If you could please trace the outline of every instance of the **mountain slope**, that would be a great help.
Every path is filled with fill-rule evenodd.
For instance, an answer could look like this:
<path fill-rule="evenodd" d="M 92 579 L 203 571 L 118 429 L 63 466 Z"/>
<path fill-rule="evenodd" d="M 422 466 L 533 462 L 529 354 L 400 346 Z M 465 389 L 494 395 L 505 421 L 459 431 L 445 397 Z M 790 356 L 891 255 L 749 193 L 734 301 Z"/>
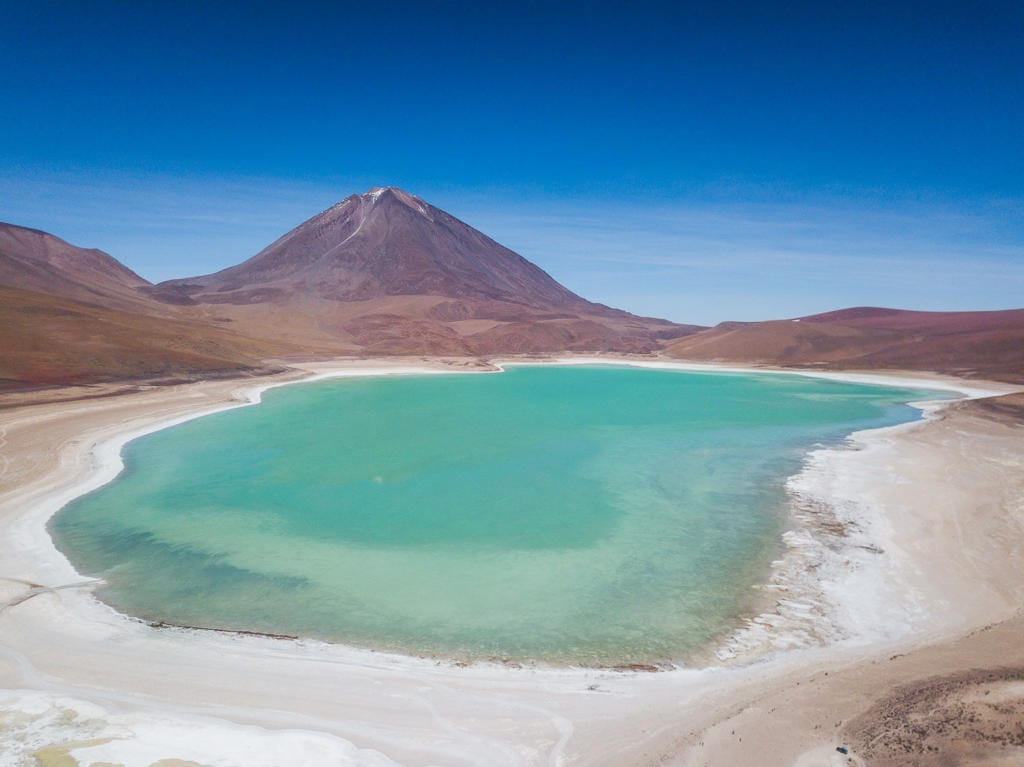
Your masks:
<path fill-rule="evenodd" d="M 147 298 L 139 289 L 150 284 L 102 250 L 76 247 L 53 235 L 37 230 L 0 222 L 0 285 L 67 298 L 108 308 L 130 311 L 142 310 L 165 315 L 167 308 Z"/>
<path fill-rule="evenodd" d="M 591 305 L 557 283 L 538 267 L 452 216 L 414 196 L 395 188 L 378 188 L 364 195 L 353 195 L 297 227 L 248 260 L 210 276 L 165 282 L 161 287 L 175 287 L 208 303 L 239 303 L 264 302 L 269 296 L 294 293 L 340 301 L 361 301 L 388 295 L 426 295 L 506 301 L 544 308 Z"/>
<path fill-rule="evenodd" d="M 9 224 L 0 224 L 0 387 L 17 388 L 68 383 L 84 383 L 131 378 L 155 378 L 228 374 L 264 369 L 261 359 L 274 353 L 295 352 L 293 347 L 247 338 L 149 297 L 143 291 L 151 284 L 100 250 L 79 248 L 51 234 Z"/>
<path fill-rule="evenodd" d="M 631 315 L 586 300 L 568 290 L 535 265 L 449 214 L 401 190 L 389 187 L 351 196 L 295 228 L 249 260 L 214 274 L 165 282 L 148 291 L 156 298 L 179 305 L 216 306 L 218 312 L 235 320 L 249 335 L 279 338 L 295 342 L 331 343 L 338 350 L 360 350 L 372 353 L 416 353 L 477 354 L 574 350 L 652 351 L 664 337 L 677 337 L 696 328 Z"/>
<path fill-rule="evenodd" d="M 350 197 L 295 228 L 249 260 L 214 274 L 152 285 L 102 251 L 81 249 L 47 233 L 0 223 L 0 376 L 15 386 L 123 378 L 191 376 L 261 369 L 263 358 L 285 355 L 486 355 L 572 352 L 658 352 L 684 359 L 807 367 L 930 370 L 1024 382 L 1024 311 L 938 313 L 862 307 L 793 319 L 754 323 L 725 323 L 709 329 L 631 315 L 581 298 L 522 257 L 441 210 L 396 188 L 381 188 Z"/>
<path fill-rule="evenodd" d="M 794 319 L 752 323 L 723 323 L 713 328 L 672 342 L 666 348 L 667 355 L 688 360 L 745 362 L 800 367 L 927 370 L 1024 382 L 1024 310 L 973 312 L 925 312 L 866 307 L 858 307 Z"/>
<path fill-rule="evenodd" d="M 110 309 L 57 296 L 0 286 L 0 390 L 74 383 L 93 383 L 113 380 L 208 377 L 270 370 L 260 361 L 275 349 L 264 343 L 182 319 L 172 319 Z"/>

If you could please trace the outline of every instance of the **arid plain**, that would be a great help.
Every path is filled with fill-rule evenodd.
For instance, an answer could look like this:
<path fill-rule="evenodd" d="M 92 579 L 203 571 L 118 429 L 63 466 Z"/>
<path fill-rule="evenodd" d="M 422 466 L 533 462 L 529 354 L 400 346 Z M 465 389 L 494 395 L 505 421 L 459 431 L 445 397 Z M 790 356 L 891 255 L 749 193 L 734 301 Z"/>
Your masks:
<path fill-rule="evenodd" d="M 287 234 L 248 262 L 217 274 L 150 285 L 101 252 L 81 250 L 47 234 L 5 225 L 0 233 L 4 391 L 0 393 L 2 638 L 3 725 L 13 754 L 45 764 L 220 764 L 261 752 L 272 763 L 312 764 L 623 765 L 926 765 L 940 753 L 957 764 L 1014 764 L 1024 756 L 1020 711 L 1024 694 L 1024 557 L 1024 445 L 1020 395 L 1024 374 L 1024 312 L 929 313 L 863 308 L 762 323 L 727 323 L 708 329 L 635 316 L 581 299 L 521 257 L 411 194 L 387 187 L 348 198 Z M 789 486 L 795 515 L 809 514 L 823 559 L 812 570 L 819 587 L 810 617 L 795 615 L 783 580 L 764 614 L 749 616 L 746 651 L 710 660 L 707 667 L 664 670 L 525 667 L 401 657 L 308 641 L 153 626 L 119 615 L 96 599 L 49 539 L 44 522 L 69 499 L 115 476 L 125 441 L 180 420 L 254 401 L 264 388 L 314 376 L 489 371 L 509 359 L 775 370 L 959 391 L 969 399 L 926 406 L 924 421 L 854 435 L 846 446 L 813 452 Z M 819 628 L 793 640 L 795 620 Z M 206 733 L 184 744 L 185 731 Z"/>

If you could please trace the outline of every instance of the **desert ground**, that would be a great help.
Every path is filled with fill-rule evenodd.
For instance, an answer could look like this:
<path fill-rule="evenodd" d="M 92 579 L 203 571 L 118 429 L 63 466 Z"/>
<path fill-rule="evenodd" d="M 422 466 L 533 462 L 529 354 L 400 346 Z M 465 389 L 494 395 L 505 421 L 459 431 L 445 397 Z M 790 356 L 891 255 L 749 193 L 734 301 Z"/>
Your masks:
<path fill-rule="evenodd" d="M 120 615 L 91 596 L 91 582 L 74 571 L 47 536 L 44 522 L 70 499 L 111 479 L 120 468 L 119 449 L 135 436 L 199 415 L 256 401 L 261 389 L 313 376 L 453 372 L 494 369 L 474 359 L 409 358 L 293 364 L 282 374 L 154 387 L 114 384 L 5 395 L 0 406 L 0 644 L 0 765 L 350 764 L 355 765 L 833 765 L 1020 764 L 1024 759 L 1024 427 L 1014 385 L 895 371 L 843 373 L 844 378 L 959 390 L 973 399 L 926 407 L 924 421 L 854 435 L 849 446 L 812 453 L 802 482 L 793 485 L 797 504 L 818 509 L 818 541 L 831 569 L 821 569 L 819 600 L 805 620 L 828 631 L 795 633 L 785 581 L 774 584 L 778 598 L 744 628 L 763 639 L 753 651 L 711 659 L 707 668 L 680 668 L 654 673 L 628 669 L 517 667 L 495 662 L 462 666 L 438 659 L 411 658 L 309 641 L 155 626 Z"/>

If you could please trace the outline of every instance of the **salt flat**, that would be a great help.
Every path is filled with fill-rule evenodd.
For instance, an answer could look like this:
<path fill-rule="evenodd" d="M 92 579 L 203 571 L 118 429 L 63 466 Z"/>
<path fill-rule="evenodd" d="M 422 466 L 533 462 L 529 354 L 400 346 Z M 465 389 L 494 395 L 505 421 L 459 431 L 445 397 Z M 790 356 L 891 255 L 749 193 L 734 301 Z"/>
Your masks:
<path fill-rule="evenodd" d="M 89 596 L 86 586 L 45 593 L 19 602 L 30 585 L 4 580 L 0 682 L 7 691 L 4 726 L 23 708 L 54 706 L 58 698 L 71 698 L 70 708 L 89 706 L 88 716 L 120 727 L 102 757 L 135 765 L 178 757 L 173 741 L 153 736 L 149 742 L 169 744 L 162 755 L 135 745 L 158 730 L 201 721 L 212 742 L 237 743 L 239 751 L 197 759 L 201 763 L 232 764 L 269 733 L 307 733 L 295 741 L 295 765 L 329 752 L 340 764 L 532 764 L 699 764 L 710 758 L 729 764 L 792 764 L 803 752 L 818 753 L 843 737 L 843 726 L 900 683 L 982 664 L 1019 663 L 1019 604 L 1022 447 L 1019 428 L 954 406 L 917 425 L 857 435 L 861 450 L 840 450 L 829 469 L 839 504 L 862 503 L 876 512 L 886 559 L 924 605 L 921 623 L 910 633 L 784 653 L 755 665 L 650 673 L 472 664 L 469 668 L 312 642 L 154 628 L 125 618 Z M 273 381 L 220 381 L 151 390 L 114 398 L 11 409 L 0 415 L 4 444 L 1 571 L 4 577 L 49 587 L 81 581 L 49 541 L 42 524 L 64 501 L 115 472 L 119 448 L 128 438 L 171 422 L 243 402 Z M 312 366 L 319 375 L 421 369 L 420 365 L 360 362 Z"/>

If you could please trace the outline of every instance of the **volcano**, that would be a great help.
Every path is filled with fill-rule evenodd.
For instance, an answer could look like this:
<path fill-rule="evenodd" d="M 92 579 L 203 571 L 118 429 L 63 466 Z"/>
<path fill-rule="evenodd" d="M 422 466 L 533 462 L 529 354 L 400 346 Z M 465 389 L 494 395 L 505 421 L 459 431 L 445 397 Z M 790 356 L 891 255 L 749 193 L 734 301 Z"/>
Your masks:
<path fill-rule="evenodd" d="M 270 337 L 333 351 L 359 350 L 375 353 L 439 353 L 484 354 L 503 352 L 591 351 L 650 352 L 664 341 L 698 329 L 634 315 L 585 300 L 560 284 L 536 265 L 451 215 L 416 196 L 394 187 L 380 187 L 345 199 L 296 227 L 247 261 L 213 274 L 164 282 L 147 291 L 155 298 L 176 305 L 213 307 L 249 336 Z"/>

